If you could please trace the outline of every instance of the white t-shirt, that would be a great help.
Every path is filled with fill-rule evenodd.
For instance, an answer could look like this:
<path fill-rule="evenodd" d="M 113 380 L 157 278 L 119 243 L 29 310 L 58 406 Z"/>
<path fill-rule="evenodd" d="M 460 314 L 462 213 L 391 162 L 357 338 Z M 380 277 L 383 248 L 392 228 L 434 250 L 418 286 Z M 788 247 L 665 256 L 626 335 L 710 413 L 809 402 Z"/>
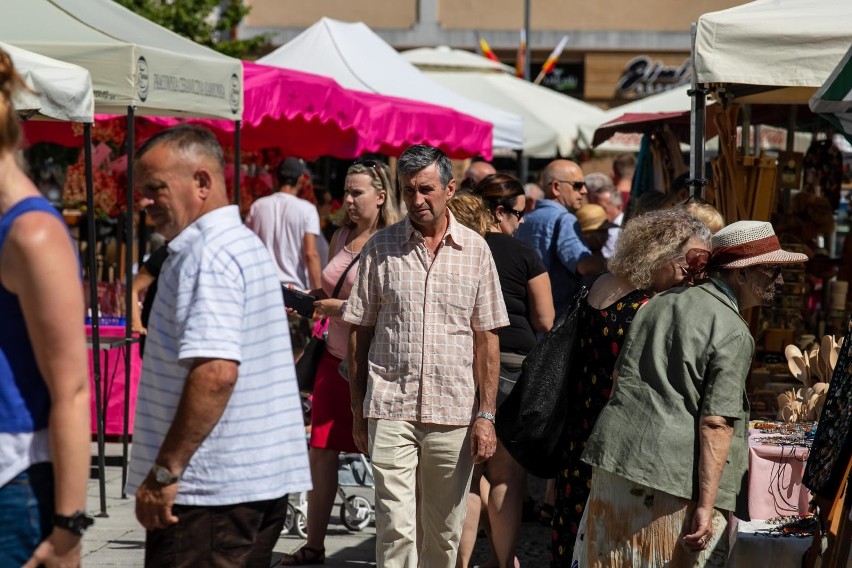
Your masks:
<path fill-rule="evenodd" d="M 156 298 L 152 309 L 136 409 L 134 439 L 127 490 L 132 495 L 149 472 L 174 417 L 193 359 L 214 358 L 239 362 L 237 384 L 219 422 L 196 451 L 182 475 L 176 500 L 177 504 L 211 506 L 266 500 L 312 488 L 301 408 L 296 382 L 288 326 L 280 287 L 273 265 L 260 240 L 240 222 L 237 206 L 229 206 L 207 213 L 181 232 L 169 245 L 170 254 L 161 271 Z"/>
<path fill-rule="evenodd" d="M 303 241 L 305 234 L 320 235 L 320 222 L 316 207 L 310 202 L 284 192 L 280 192 L 259 199 L 252 204 L 245 224 L 259 236 L 261 240 L 272 255 L 278 270 L 279 282 L 284 285 L 291 284 L 302 290 L 310 288 L 306 263 L 304 259 Z"/>

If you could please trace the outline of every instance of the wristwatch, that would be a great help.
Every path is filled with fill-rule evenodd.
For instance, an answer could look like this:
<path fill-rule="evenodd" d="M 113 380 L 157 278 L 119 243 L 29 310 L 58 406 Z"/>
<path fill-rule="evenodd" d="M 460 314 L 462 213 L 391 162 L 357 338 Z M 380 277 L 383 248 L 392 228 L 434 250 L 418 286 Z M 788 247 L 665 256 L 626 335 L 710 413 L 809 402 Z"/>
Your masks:
<path fill-rule="evenodd" d="M 82 537 L 88 528 L 94 524 L 94 519 L 86 514 L 85 511 L 77 511 L 70 516 L 54 515 L 54 526 L 69 531 L 78 536 Z"/>
<path fill-rule="evenodd" d="M 489 421 L 493 424 L 495 424 L 495 416 L 493 413 L 489 412 L 481 411 L 476 416 L 476 418 L 482 418 Z"/>
<path fill-rule="evenodd" d="M 154 479 L 159 485 L 166 486 L 179 482 L 179 476 L 174 475 L 166 468 L 155 463 L 151 468 L 150 472 Z"/>

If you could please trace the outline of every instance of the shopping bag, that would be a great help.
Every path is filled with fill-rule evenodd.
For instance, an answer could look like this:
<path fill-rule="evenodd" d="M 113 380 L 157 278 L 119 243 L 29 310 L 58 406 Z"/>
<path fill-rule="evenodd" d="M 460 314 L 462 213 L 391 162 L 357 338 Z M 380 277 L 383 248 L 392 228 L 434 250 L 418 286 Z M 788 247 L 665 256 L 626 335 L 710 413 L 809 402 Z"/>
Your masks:
<path fill-rule="evenodd" d="M 581 309 L 585 304 L 588 288 L 584 286 L 576 295 L 569 310 L 559 318 L 553 327 L 527 356 L 523 363 L 521 374 L 511 392 L 496 413 L 496 431 L 499 439 L 517 462 L 529 472 L 541 478 L 554 478 L 558 471 L 565 439 L 566 412 L 569 400 L 569 377 L 572 371 L 572 361 L 579 339 L 579 321 Z"/>

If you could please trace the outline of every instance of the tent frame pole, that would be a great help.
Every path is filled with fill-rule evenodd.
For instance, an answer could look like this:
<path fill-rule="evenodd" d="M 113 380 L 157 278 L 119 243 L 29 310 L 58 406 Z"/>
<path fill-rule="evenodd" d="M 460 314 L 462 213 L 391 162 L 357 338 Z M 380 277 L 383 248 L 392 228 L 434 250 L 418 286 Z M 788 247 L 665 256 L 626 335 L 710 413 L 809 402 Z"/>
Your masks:
<path fill-rule="evenodd" d="M 89 287 L 90 316 L 92 335 L 91 340 L 93 355 L 92 359 L 95 396 L 97 441 L 97 464 L 99 488 L 99 497 L 100 511 L 97 517 L 108 517 L 106 499 L 105 474 L 105 426 L 102 401 L 103 392 L 102 385 L 103 380 L 101 367 L 99 318 L 100 314 L 98 298 L 98 284 L 96 248 L 96 236 L 94 206 L 93 160 L 92 153 L 92 123 L 83 123 L 84 142 L 83 146 L 85 166 L 87 238 L 88 244 L 86 252 L 87 256 Z"/>
<path fill-rule="evenodd" d="M 697 79 L 695 60 L 695 46 L 697 30 L 697 25 L 694 21 L 691 25 L 691 53 L 692 79 L 691 89 L 686 92 L 691 98 L 690 127 L 690 153 L 689 172 L 690 178 L 687 182 L 690 189 L 690 197 L 704 199 L 707 181 L 705 171 L 705 143 L 706 121 L 706 97 L 709 91 L 703 85 L 699 87 Z"/>
<path fill-rule="evenodd" d="M 234 204 L 237 205 L 239 212 L 240 202 L 241 181 L 240 177 L 241 169 L 241 120 L 235 120 L 234 139 Z"/>
<path fill-rule="evenodd" d="M 127 499 L 125 487 L 127 482 L 129 434 L 129 420 L 131 369 L 131 349 L 134 342 L 132 335 L 132 318 L 134 297 L 132 289 L 133 273 L 134 215 L 134 162 L 135 140 L 135 107 L 127 106 L 127 133 L 126 137 L 127 153 L 127 176 L 125 222 L 125 334 L 124 357 L 125 370 L 124 383 L 124 408 L 122 442 L 122 482 L 121 499 Z"/>

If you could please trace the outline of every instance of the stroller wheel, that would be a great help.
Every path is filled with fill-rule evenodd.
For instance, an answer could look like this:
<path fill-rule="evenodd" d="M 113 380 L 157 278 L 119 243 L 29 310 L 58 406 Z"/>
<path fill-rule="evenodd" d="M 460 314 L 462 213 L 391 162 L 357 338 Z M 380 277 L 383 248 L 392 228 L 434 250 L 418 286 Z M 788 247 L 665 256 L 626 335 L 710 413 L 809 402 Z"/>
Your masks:
<path fill-rule="evenodd" d="M 301 511 L 296 511 L 294 519 L 294 529 L 297 535 L 302 538 L 307 538 L 306 521 L 306 517 Z"/>
<path fill-rule="evenodd" d="M 295 520 L 296 514 L 295 508 L 292 504 L 288 502 L 286 507 L 286 511 L 284 525 L 281 532 L 281 535 L 285 535 L 290 534 L 293 528 Z"/>
<path fill-rule="evenodd" d="M 372 507 L 367 499 L 358 495 L 350 495 L 340 507 L 340 513 L 341 521 L 347 529 L 357 532 L 362 530 L 370 523 L 372 515 Z"/>

